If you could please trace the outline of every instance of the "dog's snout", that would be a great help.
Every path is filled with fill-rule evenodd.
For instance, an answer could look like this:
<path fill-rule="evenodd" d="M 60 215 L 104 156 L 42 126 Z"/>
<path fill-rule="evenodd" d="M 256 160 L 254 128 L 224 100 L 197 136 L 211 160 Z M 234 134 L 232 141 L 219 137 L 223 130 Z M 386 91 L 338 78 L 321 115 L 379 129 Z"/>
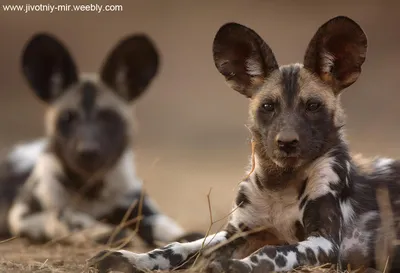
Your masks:
<path fill-rule="evenodd" d="M 79 156 L 80 157 L 83 159 L 88 160 L 94 160 L 99 156 L 100 152 L 100 148 L 95 143 L 87 142 L 81 142 L 77 145 L 76 149 Z"/>
<path fill-rule="evenodd" d="M 297 149 L 299 142 L 299 137 L 297 133 L 293 131 L 284 131 L 279 133 L 276 137 L 276 143 L 279 149 L 289 154 L 293 152 Z"/>

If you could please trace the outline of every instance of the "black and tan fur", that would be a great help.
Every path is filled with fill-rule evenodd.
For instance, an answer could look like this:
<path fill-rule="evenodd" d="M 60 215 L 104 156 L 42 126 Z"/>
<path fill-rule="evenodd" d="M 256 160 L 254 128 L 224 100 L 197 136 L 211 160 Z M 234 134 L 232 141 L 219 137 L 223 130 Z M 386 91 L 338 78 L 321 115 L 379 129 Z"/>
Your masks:
<path fill-rule="evenodd" d="M 106 243 L 115 227 L 119 224 L 130 207 L 134 206 L 126 220 L 138 219 L 138 236 L 152 246 L 158 241 L 167 242 L 174 241 L 178 238 L 190 240 L 200 238 L 199 233 L 187 234 L 179 224 L 160 212 L 156 205 L 144 191 L 142 183 L 135 171 L 133 147 L 135 121 L 132 114 L 133 104 L 145 91 L 158 72 L 159 62 L 159 55 L 152 41 L 144 34 L 131 35 L 124 38 L 110 51 L 103 64 L 99 74 L 80 74 L 73 58 L 61 41 L 49 34 L 41 33 L 34 35 L 27 43 L 23 50 L 22 59 L 23 74 L 32 90 L 47 106 L 45 117 L 46 137 L 30 143 L 21 144 L 14 147 L 1 166 L 0 182 L 3 216 L 2 233 L 25 237 L 35 242 L 58 240 L 70 243 L 81 243 L 90 240 Z M 115 237 L 116 241 L 129 234 L 129 228 L 124 230 Z M 136 223 L 131 223 L 130 227 L 136 228 Z"/>
<path fill-rule="evenodd" d="M 374 256 L 377 239 L 381 234 L 381 220 L 376 197 L 377 186 L 389 187 L 392 208 L 397 219 L 400 212 L 400 162 L 389 159 L 379 158 L 372 160 L 367 164 L 358 158 L 354 161 L 349 152 L 344 135 L 345 116 L 340 103 L 340 93 L 357 80 L 366 57 L 367 47 L 367 37 L 359 25 L 348 17 L 340 16 L 328 21 L 319 28 L 309 44 L 304 57 L 304 64 L 294 64 L 279 66 L 272 51 L 264 40 L 251 29 L 236 23 L 228 23 L 221 27 L 214 38 L 213 55 L 216 67 L 233 89 L 249 98 L 249 125 L 255 147 L 255 168 L 248 178 L 240 183 L 235 206 L 225 230 L 206 238 L 206 248 L 202 250 L 207 272 L 283 272 L 305 265 L 312 266 L 330 263 L 354 267 L 376 267 Z M 160 269 L 167 270 L 186 263 L 201 249 L 204 239 L 188 243 L 172 243 L 163 248 L 140 254 L 124 251 L 102 251 L 88 262 L 104 271 L 124 265 L 132 272 Z M 255 231 L 260 230 L 256 233 L 235 237 L 243 232 Z M 392 272 L 397 272 L 398 267 L 392 266 Z"/>

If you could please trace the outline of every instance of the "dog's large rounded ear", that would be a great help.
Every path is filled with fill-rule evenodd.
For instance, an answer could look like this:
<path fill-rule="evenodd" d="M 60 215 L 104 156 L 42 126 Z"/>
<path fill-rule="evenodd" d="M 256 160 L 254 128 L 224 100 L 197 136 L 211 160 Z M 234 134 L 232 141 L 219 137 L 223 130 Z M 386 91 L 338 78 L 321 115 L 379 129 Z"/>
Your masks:
<path fill-rule="evenodd" d="M 23 74 L 27 80 L 29 85 L 40 99 L 48 103 L 50 103 L 60 95 L 71 85 L 78 81 L 78 74 L 76 66 L 72 57 L 63 43 L 53 36 L 45 33 L 37 33 L 28 41 L 23 50 L 22 55 L 22 68 Z"/>
<path fill-rule="evenodd" d="M 333 90 L 337 93 L 353 84 L 358 78 L 361 72 L 361 67 L 365 60 L 367 51 L 367 39 L 366 35 L 360 26 L 356 22 L 349 18 L 344 16 L 338 16 L 326 22 L 319 28 L 309 44 L 305 54 L 304 63 L 304 67 L 314 73 L 326 83 L 332 86 Z"/>
<path fill-rule="evenodd" d="M 103 81 L 107 85 L 123 98 L 128 101 L 132 101 L 140 96 L 144 92 L 158 72 L 159 62 L 159 56 L 156 48 L 150 38 L 143 34 L 138 34 L 127 37 L 121 40 L 111 51 L 105 60 L 100 74 Z"/>
<path fill-rule="evenodd" d="M 275 70 L 279 68 L 278 64 L 272 51 L 263 39 L 253 30 L 237 23 L 227 23 L 219 29 L 214 39 L 213 46 L 213 56 L 215 64 L 218 70 L 225 78 L 227 82 L 233 89 L 250 98 L 254 95 L 263 84 L 265 79 Z"/>

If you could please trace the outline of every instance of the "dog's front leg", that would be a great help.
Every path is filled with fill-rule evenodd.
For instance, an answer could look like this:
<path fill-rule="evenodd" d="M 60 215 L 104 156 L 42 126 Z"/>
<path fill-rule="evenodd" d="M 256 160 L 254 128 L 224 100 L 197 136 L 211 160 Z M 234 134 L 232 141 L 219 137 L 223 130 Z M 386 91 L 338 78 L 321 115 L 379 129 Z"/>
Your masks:
<path fill-rule="evenodd" d="M 316 266 L 328 263 L 336 264 L 338 261 L 339 237 L 342 219 L 339 206 L 335 198 L 332 194 L 327 194 L 309 202 L 305 207 L 303 218 L 303 223 L 305 240 L 295 244 L 274 246 L 266 245 L 245 258 L 233 258 L 226 260 L 216 260 L 209 265 L 207 271 L 214 273 L 218 272 L 241 273 L 272 272 L 282 272 L 291 270 L 301 266 Z"/>

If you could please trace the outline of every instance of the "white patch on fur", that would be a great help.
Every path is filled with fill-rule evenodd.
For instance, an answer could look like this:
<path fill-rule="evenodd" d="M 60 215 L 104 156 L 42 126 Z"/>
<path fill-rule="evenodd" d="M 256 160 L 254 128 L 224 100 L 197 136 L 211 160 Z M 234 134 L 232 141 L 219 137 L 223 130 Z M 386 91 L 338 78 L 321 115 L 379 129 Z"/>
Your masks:
<path fill-rule="evenodd" d="M 302 67 L 303 69 L 304 65 L 303 63 L 294 63 L 293 66 L 295 66 L 301 69 Z"/>
<path fill-rule="evenodd" d="M 26 204 L 18 203 L 11 208 L 11 209 L 8 214 L 8 217 L 9 227 L 12 234 L 18 234 L 21 229 L 21 218 L 25 213 L 29 211 L 29 209 Z"/>
<path fill-rule="evenodd" d="M 57 176 L 62 173 L 63 169 L 59 161 L 55 155 L 47 153 L 43 153 L 39 158 L 32 172 L 30 177 L 24 186 L 24 187 L 31 188 L 33 192 L 32 194 L 36 196 L 40 201 L 42 206 L 46 209 L 60 209 L 67 205 L 68 194 L 63 187 L 59 181 Z M 30 184 L 33 183 L 38 183 L 32 187 Z"/>
<path fill-rule="evenodd" d="M 119 253 L 130 262 L 130 264 L 134 265 L 136 269 L 142 270 L 146 270 L 150 268 L 155 268 L 153 267 L 157 266 L 161 269 L 168 269 L 170 266 L 169 260 L 165 258 L 162 256 L 158 256 L 154 259 L 150 258 L 146 253 L 135 253 L 130 251 L 124 250 L 118 250 L 117 253 Z"/>
<path fill-rule="evenodd" d="M 296 253 L 292 251 L 289 251 L 286 256 L 287 262 L 285 266 L 280 268 L 281 271 L 287 271 L 291 270 L 296 267 L 297 262 L 298 262 Z"/>
<path fill-rule="evenodd" d="M 44 137 L 40 139 L 26 143 L 22 143 L 14 146 L 9 155 L 8 154 L 8 159 L 11 163 L 15 172 L 20 173 L 31 170 L 38 159 L 40 155 L 44 150 L 48 142 Z"/>
<path fill-rule="evenodd" d="M 300 69 L 304 67 L 305 66 L 301 63 L 291 63 L 293 64 L 281 65 L 279 68 L 280 72 L 281 71 L 286 68 L 291 67 L 296 67 L 300 68 Z"/>
<path fill-rule="evenodd" d="M 346 170 L 347 174 L 345 180 L 346 186 L 349 186 L 349 176 L 351 169 L 351 165 L 350 161 L 346 161 Z"/>
<path fill-rule="evenodd" d="M 367 223 L 375 218 L 376 218 L 380 215 L 375 211 L 370 211 L 360 216 L 358 220 L 350 225 L 346 225 L 340 247 L 340 259 L 345 259 L 346 261 L 346 256 L 352 253 L 362 253 L 366 258 L 369 251 L 369 244 L 373 236 L 373 229 L 372 231 L 368 229 Z M 358 236 L 355 235 L 358 234 Z"/>
<path fill-rule="evenodd" d="M 313 237 L 315 236 L 307 238 L 307 240 L 300 242 L 297 247 L 298 251 L 304 254 L 306 254 L 306 249 L 311 249 L 316 257 L 318 257 L 321 250 L 326 254 L 328 254 L 332 251 L 334 246 L 333 246 L 332 242 L 327 239 L 323 237 Z M 321 263 L 321 260 L 317 262 Z M 289 268 L 288 270 L 292 269 L 293 268 Z"/>
<path fill-rule="evenodd" d="M 172 241 L 176 239 L 184 234 L 184 229 L 168 216 L 160 214 L 156 214 L 156 215 L 149 217 L 146 221 L 152 222 L 153 231 L 153 235 L 155 239 L 156 238 L 161 241 L 168 242 Z"/>
<path fill-rule="evenodd" d="M 349 173 L 351 169 L 351 165 L 350 161 L 346 161 L 346 167 L 347 173 Z"/>
<path fill-rule="evenodd" d="M 330 184 L 336 184 L 340 182 L 338 175 L 334 172 L 333 168 L 333 164 L 336 164 L 335 158 L 327 156 L 324 156 L 318 159 L 309 167 L 307 171 L 308 175 L 308 181 L 307 186 L 305 192 L 311 200 L 319 197 L 325 195 L 330 192 L 334 194 L 330 187 Z"/>
<path fill-rule="evenodd" d="M 335 56 L 326 50 L 324 50 L 321 52 L 321 56 L 320 56 L 322 61 L 322 65 L 321 70 L 326 73 L 330 73 L 334 65 L 335 57 Z"/>
<path fill-rule="evenodd" d="M 259 61 L 251 58 L 250 58 L 246 60 L 245 65 L 247 74 L 248 74 L 251 76 L 258 76 L 263 75 L 263 68 Z"/>
<path fill-rule="evenodd" d="M 333 246 L 332 242 L 327 239 L 323 237 L 319 237 L 314 236 L 307 238 L 307 240 L 303 242 L 300 243 L 300 245 L 303 243 L 307 242 L 308 243 L 304 245 L 310 244 L 309 245 L 315 248 L 321 248 L 324 252 L 328 254 L 329 252 L 333 250 Z"/>
<path fill-rule="evenodd" d="M 386 170 L 390 170 L 390 165 L 392 165 L 394 161 L 393 159 L 387 158 L 378 158 L 375 163 L 375 167 L 379 170 L 383 171 Z"/>
<path fill-rule="evenodd" d="M 351 200 L 348 199 L 340 203 L 340 207 L 344 221 L 345 226 L 346 225 L 350 223 L 353 220 L 354 216 L 354 211 L 353 207 L 351 203 Z"/>
<path fill-rule="evenodd" d="M 142 188 L 142 181 L 138 177 L 136 171 L 134 154 L 130 147 L 127 147 L 125 152 L 119 161 L 113 169 L 106 175 L 106 179 L 110 181 L 110 185 L 114 190 L 119 191 L 121 190 L 127 192 L 140 191 Z M 115 181 L 119 181 L 119 183 Z"/>
<path fill-rule="evenodd" d="M 183 255 L 186 252 L 191 252 L 189 253 L 197 252 L 203 245 L 209 247 L 214 246 L 225 241 L 226 241 L 227 232 L 225 231 L 221 231 L 215 234 L 209 235 L 205 238 L 199 239 L 192 242 L 184 243 L 180 243 L 181 247 L 174 249 L 174 253 L 178 253 Z"/>

